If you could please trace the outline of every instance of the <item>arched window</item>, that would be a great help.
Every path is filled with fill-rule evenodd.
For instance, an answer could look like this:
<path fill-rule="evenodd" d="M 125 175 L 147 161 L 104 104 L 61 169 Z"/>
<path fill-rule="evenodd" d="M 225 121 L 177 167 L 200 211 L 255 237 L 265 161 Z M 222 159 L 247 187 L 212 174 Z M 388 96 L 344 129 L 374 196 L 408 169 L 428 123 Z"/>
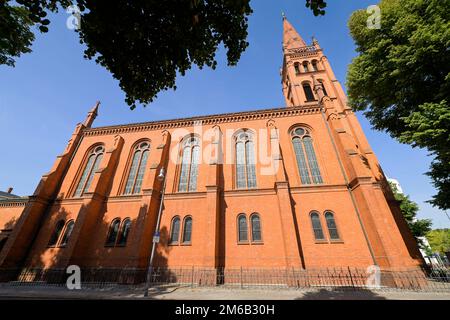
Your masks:
<path fill-rule="evenodd" d="M 306 82 L 302 84 L 302 85 L 307 102 L 311 101 L 315 101 L 315 98 L 313 92 L 309 83 Z"/>
<path fill-rule="evenodd" d="M 326 89 L 324 85 L 323 80 L 318 80 L 318 81 L 320 84 L 322 88 L 324 95 L 326 96 L 328 95 Z"/>
<path fill-rule="evenodd" d="M 65 231 L 61 240 L 60 247 L 65 247 L 67 244 L 69 240 L 73 230 L 75 224 L 73 220 L 68 221 L 65 228 Z"/>
<path fill-rule="evenodd" d="M 131 225 L 131 220 L 128 218 L 127 218 L 123 220 L 119 235 L 119 238 L 117 242 L 117 245 L 121 246 L 125 246 L 127 242 L 127 240 L 129 233 Z"/>
<path fill-rule="evenodd" d="M 59 220 L 56 224 L 55 228 L 51 236 L 49 241 L 48 246 L 56 246 L 57 243 L 59 239 L 61 233 L 64 227 L 65 223 L 65 221 L 63 220 Z"/>
<path fill-rule="evenodd" d="M 171 230 L 170 236 L 169 243 L 173 244 L 178 243 L 180 230 L 180 219 L 177 215 L 172 221 Z"/>
<path fill-rule="evenodd" d="M 322 228 L 319 214 L 317 212 L 313 212 L 310 216 L 313 230 L 314 234 L 315 240 L 325 240 L 324 234 Z"/>
<path fill-rule="evenodd" d="M 191 191 L 195 191 L 197 188 L 197 184 L 198 168 L 200 153 L 199 138 L 191 136 L 184 141 L 182 149 L 180 178 L 179 180 L 178 191 L 182 192 Z"/>
<path fill-rule="evenodd" d="M 313 60 L 312 63 L 312 67 L 314 71 L 318 71 L 319 70 L 318 67 L 317 60 Z"/>
<path fill-rule="evenodd" d="M 108 234 L 105 246 L 114 246 L 116 242 L 117 238 L 119 232 L 120 220 L 119 218 L 115 218 L 111 223 Z"/>
<path fill-rule="evenodd" d="M 291 131 L 292 140 L 297 163 L 302 185 L 303 184 L 311 184 L 311 180 L 315 184 L 319 184 L 323 183 L 314 149 L 312 143 L 312 139 L 309 132 L 306 128 L 298 127 Z"/>
<path fill-rule="evenodd" d="M 149 142 L 141 142 L 134 148 L 133 152 L 133 156 L 125 188 L 124 194 L 135 194 L 140 192 L 147 162 L 150 150 L 150 146 Z"/>
<path fill-rule="evenodd" d="M 240 214 L 238 217 L 238 240 L 239 242 L 243 242 L 248 241 L 248 235 L 247 220 L 245 214 Z"/>
<path fill-rule="evenodd" d="M 252 241 L 259 242 L 257 241 L 262 241 L 261 230 L 261 224 L 259 214 L 253 213 L 250 219 L 251 223 Z"/>
<path fill-rule="evenodd" d="M 304 63 L 303 61 L 303 66 L 304 72 L 309 72 L 309 69 L 308 64 L 309 64 L 306 60 Z"/>
<path fill-rule="evenodd" d="M 189 243 L 191 242 L 192 224 L 192 218 L 190 217 L 186 217 L 184 220 L 183 231 L 182 242 L 185 243 Z"/>
<path fill-rule="evenodd" d="M 238 189 L 255 188 L 256 186 L 256 168 L 255 155 L 253 139 L 251 132 L 243 130 L 236 135 L 236 185 Z"/>
<path fill-rule="evenodd" d="M 94 175 L 99 166 L 103 156 L 104 152 L 104 146 L 96 146 L 90 153 L 86 164 L 83 172 L 76 188 L 74 195 L 75 197 L 79 197 L 83 195 L 89 188 L 91 184 Z"/>
<path fill-rule="evenodd" d="M 325 212 L 325 217 L 329 234 L 331 240 L 338 240 L 340 239 L 339 235 L 335 221 L 334 216 L 332 212 Z"/>
<path fill-rule="evenodd" d="M 294 64 L 295 73 L 296 75 L 300 74 L 300 66 L 298 62 L 297 62 L 295 63 Z"/>

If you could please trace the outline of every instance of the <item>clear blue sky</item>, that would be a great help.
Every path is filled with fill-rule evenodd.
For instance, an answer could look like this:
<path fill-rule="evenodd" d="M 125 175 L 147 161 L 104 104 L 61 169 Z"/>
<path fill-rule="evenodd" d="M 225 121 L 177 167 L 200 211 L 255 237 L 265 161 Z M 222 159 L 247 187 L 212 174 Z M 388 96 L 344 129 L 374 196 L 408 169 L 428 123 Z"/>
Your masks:
<path fill-rule="evenodd" d="M 117 83 L 107 71 L 93 62 L 83 59 L 83 47 L 79 44 L 77 35 L 66 27 L 67 14 L 63 11 L 51 18 L 50 33 L 44 35 L 38 34 L 33 46 L 33 52 L 18 59 L 15 68 L 0 66 L 0 191 L 12 185 L 16 194 L 23 195 L 32 194 L 41 176 L 50 170 L 57 155 L 63 151 L 76 124 L 84 119 L 87 112 L 97 99 L 102 102 L 100 113 L 94 125 L 99 126 L 166 119 L 170 118 L 284 106 L 279 73 L 282 60 L 281 42 L 282 36 L 281 10 L 285 12 L 288 18 L 307 42 L 314 36 L 318 39 L 329 59 L 337 77 L 344 86 L 348 64 L 355 55 L 354 45 L 347 28 L 348 18 L 354 10 L 366 7 L 376 1 L 356 0 L 330 1 L 325 17 L 315 17 L 304 6 L 305 0 L 252 0 L 254 12 L 249 21 L 249 47 L 236 67 L 227 67 L 223 49 L 218 54 L 218 68 L 214 71 L 208 69 L 200 70 L 193 68 L 186 76 L 177 78 L 177 90 L 164 92 L 151 105 L 130 111 L 124 101 L 124 95 Z M 419 218 L 432 218 L 434 227 L 450 227 L 450 222 L 443 212 L 425 203 L 435 191 L 425 174 L 431 161 L 426 151 L 399 144 L 384 133 L 373 131 L 365 118 L 358 116 L 371 144 L 386 174 L 399 180 L 404 191 L 421 206 Z"/>

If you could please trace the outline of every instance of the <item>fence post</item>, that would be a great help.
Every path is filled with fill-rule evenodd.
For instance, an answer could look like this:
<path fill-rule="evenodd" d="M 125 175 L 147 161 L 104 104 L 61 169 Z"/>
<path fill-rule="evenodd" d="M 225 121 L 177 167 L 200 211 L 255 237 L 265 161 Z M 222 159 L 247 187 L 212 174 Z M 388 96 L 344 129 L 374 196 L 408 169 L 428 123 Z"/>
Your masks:
<path fill-rule="evenodd" d="M 352 276 L 350 267 L 348 265 L 349 276 L 351 281 L 351 285 L 353 289 L 355 287 Z"/>
<path fill-rule="evenodd" d="M 295 270 L 293 266 L 292 267 L 292 272 L 293 276 L 292 283 L 294 287 L 296 283 L 298 288 L 298 282 L 296 281 Z"/>
<path fill-rule="evenodd" d="M 243 274 L 242 265 L 240 268 L 240 277 L 241 289 L 243 289 Z"/>
<path fill-rule="evenodd" d="M 195 287 L 194 286 L 194 265 L 192 266 L 191 281 L 191 288 Z"/>

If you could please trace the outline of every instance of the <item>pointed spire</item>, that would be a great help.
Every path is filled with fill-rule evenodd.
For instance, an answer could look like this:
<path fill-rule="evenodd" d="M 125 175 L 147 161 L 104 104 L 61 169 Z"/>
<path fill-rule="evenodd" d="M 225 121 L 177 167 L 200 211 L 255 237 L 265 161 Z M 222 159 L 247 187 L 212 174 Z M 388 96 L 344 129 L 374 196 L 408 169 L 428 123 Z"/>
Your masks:
<path fill-rule="evenodd" d="M 283 17 L 283 49 L 290 49 L 302 47 L 307 46 L 303 39 L 302 38 L 295 29 L 290 23 L 284 15 Z"/>
<path fill-rule="evenodd" d="M 84 123 L 84 126 L 88 128 L 90 128 L 94 121 L 98 113 L 98 109 L 100 104 L 100 101 L 97 101 L 93 108 L 89 111 Z"/>

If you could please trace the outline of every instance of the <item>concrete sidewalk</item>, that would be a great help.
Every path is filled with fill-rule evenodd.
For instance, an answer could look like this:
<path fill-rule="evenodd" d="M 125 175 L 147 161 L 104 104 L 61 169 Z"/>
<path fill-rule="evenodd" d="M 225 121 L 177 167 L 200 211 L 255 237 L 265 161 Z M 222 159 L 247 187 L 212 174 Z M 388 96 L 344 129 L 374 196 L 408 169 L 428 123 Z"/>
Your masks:
<path fill-rule="evenodd" d="M 0 299 L 81 299 L 85 300 L 96 299 L 159 299 L 182 300 L 450 300 L 450 292 L 423 292 L 380 290 L 373 291 L 365 289 L 357 290 L 313 289 L 305 290 L 283 289 L 249 289 L 223 288 L 205 288 L 207 287 L 196 288 L 175 286 L 171 287 L 169 286 L 150 288 L 148 298 L 143 298 L 143 287 L 135 287 L 86 288 L 79 290 L 69 290 L 65 287 L 55 286 L 16 286 L 0 285 Z"/>

